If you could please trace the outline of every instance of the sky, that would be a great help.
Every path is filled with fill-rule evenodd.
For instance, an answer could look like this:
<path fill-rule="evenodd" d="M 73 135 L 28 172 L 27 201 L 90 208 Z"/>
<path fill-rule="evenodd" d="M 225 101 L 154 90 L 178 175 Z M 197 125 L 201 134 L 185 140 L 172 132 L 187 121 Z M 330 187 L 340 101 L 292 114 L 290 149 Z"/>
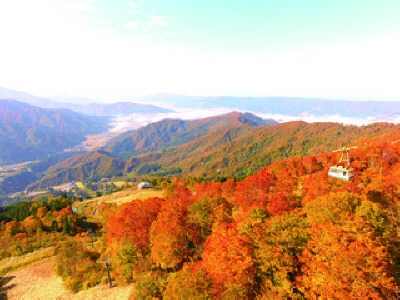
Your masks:
<path fill-rule="evenodd" d="M 400 69 L 400 0 L 228 0 L 203 0 L 199 1 L 173 0 L 0 0 L 0 86 L 44 96 L 67 95 L 103 99 L 161 93 L 207 96 L 288 96 L 351 99 L 400 100 L 400 85 L 398 81 Z"/>

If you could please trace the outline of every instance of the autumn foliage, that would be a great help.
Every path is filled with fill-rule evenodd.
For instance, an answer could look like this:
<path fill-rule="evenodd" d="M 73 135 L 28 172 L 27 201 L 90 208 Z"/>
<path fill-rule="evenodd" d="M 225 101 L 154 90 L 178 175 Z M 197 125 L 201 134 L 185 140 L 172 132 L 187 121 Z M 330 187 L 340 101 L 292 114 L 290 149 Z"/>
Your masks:
<path fill-rule="evenodd" d="M 326 299 L 397 299 L 400 280 L 400 239 L 398 230 L 400 219 L 400 142 L 400 133 L 388 136 L 369 138 L 353 142 L 360 147 L 351 152 L 355 177 L 349 182 L 327 177 L 327 169 L 337 163 L 340 154 L 322 153 L 305 157 L 298 156 L 276 162 L 239 182 L 229 179 L 224 182 L 199 182 L 189 178 L 175 181 L 170 185 L 165 199 L 151 199 L 123 205 L 111 215 L 107 231 L 107 244 L 113 249 L 130 246 L 137 250 L 123 252 L 135 256 L 140 250 L 142 266 L 146 266 L 134 280 L 137 294 L 168 299 L 196 298 L 201 299 Z"/>
<path fill-rule="evenodd" d="M 118 244 L 120 241 L 125 239 L 135 246 L 140 252 L 148 252 L 149 248 L 149 230 L 153 222 L 156 218 L 160 209 L 161 205 L 165 200 L 158 198 L 152 198 L 145 201 L 136 201 L 124 204 L 118 207 L 115 213 L 111 215 L 108 221 L 107 235 L 106 238 L 108 244 L 111 245 L 114 243 Z"/>
<path fill-rule="evenodd" d="M 152 224 L 156 219 L 161 206 L 165 200 L 158 198 L 151 198 L 144 201 L 136 201 L 119 206 L 113 214 L 111 214 L 108 220 L 108 226 L 106 234 L 106 240 L 114 260 L 114 275 L 116 275 L 120 283 L 124 283 L 131 282 L 134 278 L 135 274 L 146 268 L 145 259 L 150 250 L 150 229 Z"/>
<path fill-rule="evenodd" d="M 176 268 L 185 261 L 189 260 L 193 243 L 197 240 L 198 234 L 194 229 L 187 225 L 188 211 L 188 206 L 194 201 L 188 189 L 182 186 L 178 186 L 173 194 L 168 199 L 162 207 L 151 229 L 151 241 L 152 245 L 151 254 L 152 261 L 158 266 L 164 269 L 172 269 Z"/>
<path fill-rule="evenodd" d="M 235 223 L 224 223 L 207 239 L 204 247 L 202 264 L 207 271 L 213 282 L 213 296 L 217 298 L 222 297 L 233 299 L 244 296 L 250 297 L 254 274 L 255 272 L 251 250 L 249 243 L 245 237 L 238 234 Z M 240 291 L 239 295 L 234 294 Z M 236 291 L 232 288 L 235 287 Z"/>
<path fill-rule="evenodd" d="M 307 298 L 313 299 L 319 297 L 325 298 L 376 299 L 386 299 L 395 297 L 394 291 L 396 290 L 393 279 L 388 272 L 389 268 L 387 249 L 377 240 L 365 232 L 370 225 L 362 220 L 358 220 L 357 228 L 348 228 L 330 223 L 324 223 L 320 225 L 314 225 L 310 230 L 310 240 L 299 259 L 302 264 L 302 276 L 297 277 L 297 285 Z"/>

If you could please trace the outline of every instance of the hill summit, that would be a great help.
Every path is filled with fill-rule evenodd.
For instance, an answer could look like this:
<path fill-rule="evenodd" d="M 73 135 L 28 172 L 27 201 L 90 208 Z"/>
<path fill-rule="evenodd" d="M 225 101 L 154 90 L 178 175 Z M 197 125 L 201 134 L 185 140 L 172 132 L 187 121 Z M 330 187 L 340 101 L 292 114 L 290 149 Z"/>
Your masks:
<path fill-rule="evenodd" d="M 50 167 L 43 178 L 30 189 L 40 189 L 72 181 L 99 180 L 103 177 L 113 177 L 128 180 L 144 177 L 160 177 L 169 176 L 180 177 L 225 178 L 230 177 L 243 178 L 276 161 L 285 159 L 292 156 L 302 156 L 335 150 L 363 137 L 372 137 L 399 131 L 399 125 L 379 123 L 359 127 L 355 126 L 346 126 L 336 123 L 308 123 L 300 121 L 277 124 L 274 120 L 263 120 L 250 114 L 233 112 L 225 115 L 189 121 L 174 119 L 166 119 L 121 135 L 109 141 L 108 145 L 102 149 L 72 157 Z"/>

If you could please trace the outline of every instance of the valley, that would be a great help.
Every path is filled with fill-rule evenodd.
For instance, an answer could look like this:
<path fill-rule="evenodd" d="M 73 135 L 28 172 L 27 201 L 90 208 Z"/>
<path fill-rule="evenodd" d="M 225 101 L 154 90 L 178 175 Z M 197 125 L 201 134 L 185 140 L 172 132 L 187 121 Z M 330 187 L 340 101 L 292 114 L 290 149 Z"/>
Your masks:
<path fill-rule="evenodd" d="M 5 204 L 14 201 L 6 198 L 18 196 L 20 192 L 46 189 L 73 181 L 97 181 L 104 177 L 120 180 L 137 181 L 142 177 L 177 176 L 183 177 L 190 176 L 210 178 L 242 177 L 253 173 L 277 159 L 283 159 L 293 155 L 306 155 L 341 147 L 352 140 L 350 136 L 334 136 L 341 128 L 327 125 L 326 137 L 313 141 L 324 127 L 323 122 L 302 123 L 291 119 L 318 120 L 330 119 L 327 109 L 330 104 L 337 108 L 330 111 L 336 114 L 334 119 L 351 121 L 350 116 L 337 110 L 344 104 L 339 101 L 330 101 L 280 98 L 279 104 L 273 99 L 251 98 L 245 100 L 233 97 L 219 98 L 186 97 L 177 95 L 161 95 L 142 99 L 160 102 L 166 101 L 176 106 L 176 110 L 125 102 L 87 106 L 87 112 L 92 111 L 92 116 L 80 115 L 80 122 L 97 122 L 95 126 L 74 121 L 57 119 L 62 125 L 56 125 L 49 114 L 60 109 L 36 108 L 30 105 L 2 99 L 4 114 L 3 122 L 15 122 L 6 115 L 16 114 L 29 123 L 42 117 L 43 129 L 30 129 L 22 128 L 14 129 L 7 139 L 13 138 L 5 143 L 0 136 L 0 161 L 3 165 L 0 175 L 0 197 Z M 397 107 L 395 102 L 383 102 L 378 106 L 373 102 L 350 102 L 358 112 L 353 121 L 358 123 L 362 119 L 368 123 L 378 120 L 395 120 Z M 63 107 L 64 103 L 52 102 L 31 95 L 3 89 L 0 95 L 13 96 L 20 100 L 49 107 Z M 280 122 L 270 119 L 264 119 L 267 123 L 262 124 L 256 115 L 248 113 L 230 113 L 229 107 L 257 110 L 259 115 L 276 117 Z M 371 135 L 375 125 L 365 126 L 343 125 L 350 131 L 366 128 L 365 135 Z M 302 130 L 309 131 L 316 130 L 312 138 L 299 144 Z M 287 140 L 280 140 L 279 134 L 288 130 Z M 291 108 L 286 116 L 280 105 Z M 203 106 L 195 111 L 189 106 L 199 104 Z M 301 107 L 293 105 L 295 100 L 304 103 Z M 26 168 L 26 160 L 37 160 Z M 80 131 L 70 140 L 71 131 Z M 69 111 L 64 118 L 73 117 Z M 234 124 L 229 118 L 238 120 Z M 77 111 L 80 105 L 74 104 Z M 13 127 L 23 124 L 17 122 Z M 372 106 L 380 109 L 373 111 Z M 196 123 L 195 119 L 204 120 Z M 73 118 L 79 118 L 77 113 Z"/>
<path fill-rule="evenodd" d="M 29 161 L 30 162 L 24 162 L 10 165 L 0 166 L 0 182 L 5 178 L 16 174 L 22 172 L 29 172 L 31 171 L 30 166 L 33 162 Z"/>
<path fill-rule="evenodd" d="M 75 114 L 66 110 L 44 109 L 15 101 L 0 99 L 0 112 L 4 117 L 1 122 L 0 135 L 0 149 L 5 148 L 0 153 L 0 203 L 11 203 L 21 198 L 28 186 L 42 177 L 47 168 L 53 164 L 66 158 L 87 151 L 91 151 L 105 146 L 109 140 L 124 132 L 142 127 L 155 119 L 159 119 L 171 111 L 160 109 L 154 106 L 133 106 L 133 108 L 141 108 L 136 113 L 127 115 L 132 110 L 124 111 L 124 104 L 116 105 L 122 115 L 115 115 L 111 114 L 106 117 L 100 116 L 92 117 Z M 40 120 L 41 131 L 40 136 L 35 137 L 35 126 L 31 123 Z M 77 140 L 71 141 L 67 139 L 71 132 L 78 131 L 76 135 Z M 74 123 L 77 116 L 82 119 L 78 122 L 90 120 L 88 124 Z M 55 120 L 51 113 L 61 113 L 65 119 L 57 115 Z M 25 95 L 24 97 L 20 96 L 22 100 L 34 98 L 34 96 Z M 1 138 L 2 133 L 6 134 L 8 130 L 11 134 L 7 137 Z M 52 145 L 63 140 L 59 147 Z M 30 158 L 36 158 L 36 161 L 24 161 Z M 61 131 L 55 136 L 53 135 L 54 131 Z M 19 117 L 13 120 L 13 114 Z M 64 130 L 66 134 L 62 137 L 57 135 L 64 134 Z M 106 105 L 102 110 L 107 111 Z M 10 91 L 6 95 L 14 94 Z M 44 140 L 42 134 L 47 135 Z M 23 144 L 24 149 L 18 147 Z M 52 146 L 45 144 L 51 142 Z M 27 196 L 34 195 L 30 192 Z M 95 119 L 97 123 L 91 123 Z M 15 127 L 10 129 L 10 125 Z"/>

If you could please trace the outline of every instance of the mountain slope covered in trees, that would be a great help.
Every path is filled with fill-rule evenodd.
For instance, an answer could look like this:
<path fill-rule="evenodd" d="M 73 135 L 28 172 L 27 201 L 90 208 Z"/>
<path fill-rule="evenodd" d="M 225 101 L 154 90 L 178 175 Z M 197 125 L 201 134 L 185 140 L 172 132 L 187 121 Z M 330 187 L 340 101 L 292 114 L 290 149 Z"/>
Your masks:
<path fill-rule="evenodd" d="M 108 142 L 108 146 L 105 147 L 105 150 L 118 157 L 130 157 L 135 154 L 158 150 L 164 150 L 170 147 L 178 146 L 198 139 L 210 135 L 226 130 L 241 128 L 249 126 L 268 126 L 277 124 L 274 120 L 265 120 L 248 113 L 241 113 L 233 112 L 228 114 L 220 116 L 187 121 L 179 119 L 165 119 L 161 121 L 153 123 L 134 131 L 124 133 Z"/>
<path fill-rule="evenodd" d="M 284 159 L 294 155 L 307 155 L 325 151 L 334 150 L 362 137 L 375 136 L 398 131 L 400 126 L 384 123 L 379 123 L 361 127 L 353 126 L 345 126 L 335 123 L 317 123 L 293 122 L 278 124 L 271 126 L 252 126 L 238 121 L 244 114 L 229 114 L 224 116 L 190 121 L 195 131 L 185 129 L 183 121 L 175 120 L 165 120 L 148 126 L 117 139 L 106 148 L 107 151 L 99 151 L 95 154 L 89 153 L 68 159 L 51 167 L 44 178 L 31 188 L 41 188 L 75 180 L 85 180 L 98 179 L 102 177 L 121 176 L 125 178 L 148 176 L 158 177 L 171 175 L 183 177 L 189 176 L 213 178 L 218 177 L 242 177 L 254 173 L 263 166 L 269 165 L 274 161 Z M 200 131 L 201 125 L 215 122 L 221 120 L 214 124 L 211 131 Z M 131 146 L 124 148 L 119 147 L 117 152 L 113 146 L 122 144 Z M 158 151 L 139 153 L 139 149 L 149 151 L 153 149 Z M 178 131 L 182 133 L 178 139 L 174 139 Z M 90 159 L 92 155 L 96 155 L 94 159 Z"/>
<path fill-rule="evenodd" d="M 77 145 L 86 139 L 84 135 L 98 133 L 108 130 L 108 120 L 104 118 L 98 118 L 86 116 L 67 110 L 45 109 L 12 100 L 8 100 L 0 99 L 0 164 L 7 164 L 33 160 L 62 151 L 67 148 Z"/>
<path fill-rule="evenodd" d="M 205 181 L 201 178 L 159 179 L 156 187 L 163 190 L 164 196 L 132 201 L 120 205 L 97 198 L 92 201 L 75 203 L 75 213 L 65 195 L 59 198 L 53 196 L 47 201 L 24 202 L 0 209 L 0 257 L 15 256 L 49 246 L 56 246 L 55 270 L 70 290 L 76 292 L 105 282 L 107 277 L 102 262 L 111 261 L 113 283 L 120 285 L 132 285 L 132 298 L 197 299 L 398 299 L 400 274 L 400 132 L 394 124 L 378 124 L 362 127 L 345 127 L 331 123 L 311 124 L 296 122 L 282 125 L 292 140 L 296 132 L 301 140 L 309 139 L 313 149 L 319 149 L 314 155 L 294 155 L 291 151 L 288 158 L 275 161 L 240 181 L 230 178 L 223 182 Z M 321 133 L 337 132 L 336 138 L 356 146 L 350 153 L 355 176 L 349 182 L 329 177 L 326 170 L 338 161 L 341 153 L 320 151 L 321 144 L 317 137 L 328 143 L 334 143 Z M 107 154 L 98 151 L 83 158 L 88 163 Z M 128 187 L 123 194 L 124 198 L 138 191 Z M 76 157 L 69 160 L 78 164 L 80 159 Z M 102 167 L 114 162 L 104 160 Z M 278 141 L 286 143 L 279 135 Z"/>
<path fill-rule="evenodd" d="M 225 115 L 190 121 L 168 119 L 151 124 L 132 132 L 125 133 L 110 141 L 104 149 L 79 155 L 66 160 L 49 168 L 45 177 L 35 186 L 44 187 L 73 180 L 97 180 L 104 176 L 124 176 L 128 174 L 141 175 L 154 171 L 158 171 L 161 167 L 152 167 L 154 162 L 163 155 L 168 155 L 168 151 L 175 148 L 188 143 L 213 137 L 228 130 L 241 130 L 250 127 L 272 125 L 277 122 L 270 120 L 264 120 L 253 115 L 233 112 Z M 181 172 L 172 163 L 167 169 L 166 174 Z"/>
<path fill-rule="evenodd" d="M 323 153 L 313 156 L 302 157 L 298 156 L 275 162 L 239 183 L 231 179 L 224 182 L 197 183 L 190 179 L 177 180 L 165 199 L 156 198 L 122 205 L 109 215 L 106 240 L 115 261 L 116 278 L 122 282 L 134 282 L 133 296 L 138 297 L 241 299 L 277 299 L 281 298 L 302 299 L 363 299 L 394 299 L 398 297 L 400 278 L 400 236 L 398 231 L 400 216 L 400 142 L 400 135 L 396 133 L 373 138 L 369 137 L 354 142 L 359 147 L 351 152 L 355 177 L 349 182 L 327 177 L 327 168 L 336 162 L 340 153 Z M 128 255 L 122 259 L 121 251 Z"/>

